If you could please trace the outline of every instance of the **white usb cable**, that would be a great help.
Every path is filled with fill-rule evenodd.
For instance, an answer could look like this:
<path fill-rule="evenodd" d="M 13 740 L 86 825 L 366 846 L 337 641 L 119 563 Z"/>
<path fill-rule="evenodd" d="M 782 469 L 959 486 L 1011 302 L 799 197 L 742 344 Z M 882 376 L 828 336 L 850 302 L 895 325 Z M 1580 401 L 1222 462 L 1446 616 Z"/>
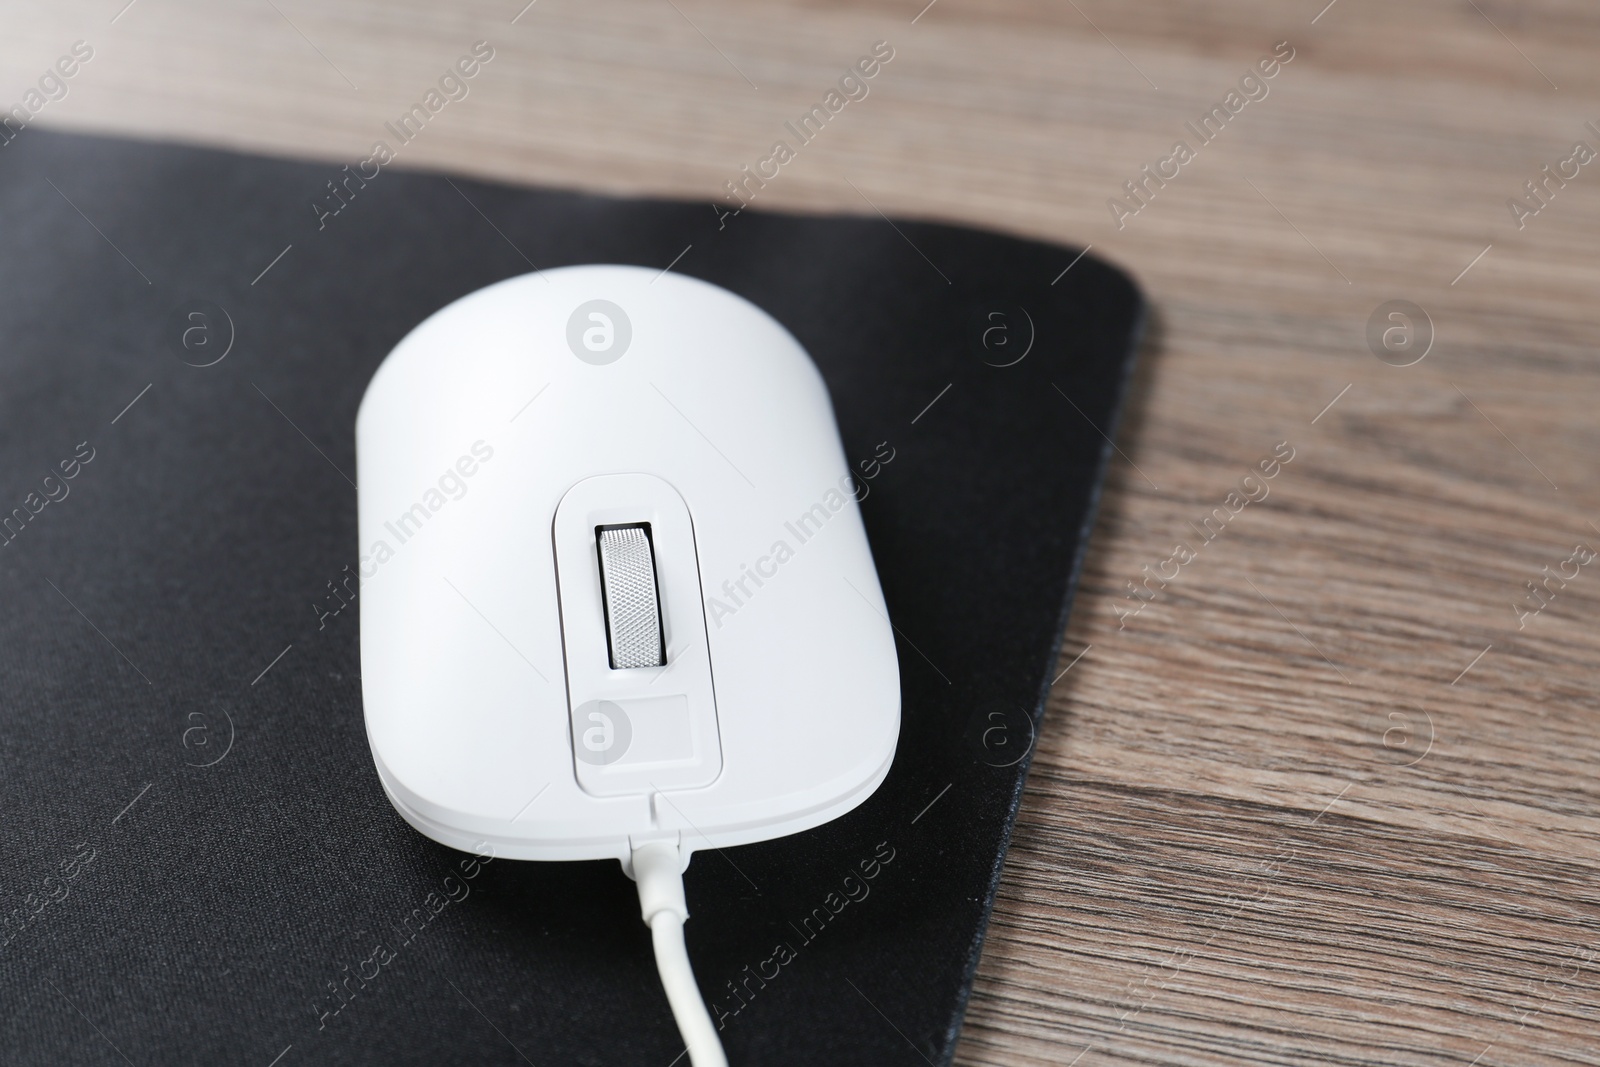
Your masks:
<path fill-rule="evenodd" d="M 686 1045 L 691 1067 L 727 1067 L 727 1059 L 698 988 L 687 952 L 683 929 L 688 913 L 682 875 L 686 863 L 677 843 L 655 841 L 632 849 L 630 875 L 637 881 L 642 917 L 651 930 L 658 970 L 672 1011 Z"/>

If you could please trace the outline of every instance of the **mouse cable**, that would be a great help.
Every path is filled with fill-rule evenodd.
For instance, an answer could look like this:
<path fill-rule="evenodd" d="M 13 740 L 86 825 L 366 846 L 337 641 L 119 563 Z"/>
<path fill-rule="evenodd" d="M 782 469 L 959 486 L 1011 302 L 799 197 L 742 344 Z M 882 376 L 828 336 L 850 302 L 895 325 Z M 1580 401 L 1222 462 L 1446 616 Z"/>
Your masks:
<path fill-rule="evenodd" d="M 682 929 L 688 915 L 682 872 L 686 864 L 677 843 L 658 841 L 637 846 L 632 850 L 629 874 L 637 883 L 642 916 L 650 929 L 659 974 L 680 1033 L 685 1042 L 691 1067 L 727 1067 L 727 1060 L 693 974 Z"/>

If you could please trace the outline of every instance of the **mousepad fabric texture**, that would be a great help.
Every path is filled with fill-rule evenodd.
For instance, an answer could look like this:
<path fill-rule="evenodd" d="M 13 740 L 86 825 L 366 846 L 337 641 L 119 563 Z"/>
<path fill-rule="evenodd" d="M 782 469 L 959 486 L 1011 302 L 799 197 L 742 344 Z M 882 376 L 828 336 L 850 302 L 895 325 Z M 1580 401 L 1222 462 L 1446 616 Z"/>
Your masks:
<path fill-rule="evenodd" d="M 643 1064 L 667 1067 L 682 1050 L 631 884 L 614 862 L 534 863 L 475 857 L 433 843 L 401 821 L 383 794 L 363 732 L 353 419 L 367 383 L 390 348 L 431 312 L 485 285 L 537 268 L 596 262 L 667 268 L 727 287 L 775 315 L 817 360 L 829 386 L 898 642 L 904 721 L 892 772 L 870 800 L 833 823 L 783 840 L 696 855 L 686 875 L 692 964 L 734 1065 L 940 1065 L 951 1060 L 1066 618 L 1142 316 L 1139 292 L 1121 272 L 1069 248 L 943 225 L 860 217 L 796 217 L 518 188 L 387 169 L 333 201 L 341 167 L 27 129 L 0 152 L 0 887 L 0 1047 L 11 1064 Z M 526 397 L 506 395 L 506 434 Z"/>

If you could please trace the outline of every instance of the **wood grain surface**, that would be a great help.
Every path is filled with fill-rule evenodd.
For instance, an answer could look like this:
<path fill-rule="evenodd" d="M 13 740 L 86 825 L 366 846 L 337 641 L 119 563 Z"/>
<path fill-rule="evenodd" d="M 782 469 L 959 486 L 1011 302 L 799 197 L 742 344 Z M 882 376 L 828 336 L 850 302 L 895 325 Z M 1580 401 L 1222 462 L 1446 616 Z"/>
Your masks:
<path fill-rule="evenodd" d="M 878 39 L 896 51 L 869 88 L 760 194 L 763 207 L 932 216 L 1091 245 L 1142 280 L 1155 311 L 1061 666 L 957 1059 L 959 1064 L 1600 1064 L 1599 561 L 1576 562 L 1599 545 L 1600 163 L 1572 163 L 1576 141 L 1600 151 L 1600 10 L 1583 0 L 1300 0 L 791 3 L 635 0 L 476 0 L 463 4 L 74 2 L 5 7 L 0 96 L 9 107 L 78 39 L 96 50 L 38 123 L 352 161 L 475 39 L 491 41 L 497 57 L 399 161 L 520 181 L 712 199 Z M 1281 42 L 1293 53 L 1207 144 L 1188 131 Z M 1396 299 L 1419 305 L 1410 352 L 1369 347 L 1368 319 Z M 1132 215 L 1107 206 L 1183 140 L 1194 154 Z M 1241 483 L 1280 443 L 1294 454 L 1270 479 Z"/>

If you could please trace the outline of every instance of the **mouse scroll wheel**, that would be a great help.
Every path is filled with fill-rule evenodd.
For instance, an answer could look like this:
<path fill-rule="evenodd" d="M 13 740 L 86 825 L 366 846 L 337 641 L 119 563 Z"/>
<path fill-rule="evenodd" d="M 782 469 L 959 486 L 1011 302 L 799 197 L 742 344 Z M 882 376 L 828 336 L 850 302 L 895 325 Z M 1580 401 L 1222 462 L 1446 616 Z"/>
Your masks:
<path fill-rule="evenodd" d="M 652 541 L 648 524 L 598 527 L 597 536 L 602 592 L 610 665 L 613 670 L 660 666 L 665 663 L 663 633 Z"/>

